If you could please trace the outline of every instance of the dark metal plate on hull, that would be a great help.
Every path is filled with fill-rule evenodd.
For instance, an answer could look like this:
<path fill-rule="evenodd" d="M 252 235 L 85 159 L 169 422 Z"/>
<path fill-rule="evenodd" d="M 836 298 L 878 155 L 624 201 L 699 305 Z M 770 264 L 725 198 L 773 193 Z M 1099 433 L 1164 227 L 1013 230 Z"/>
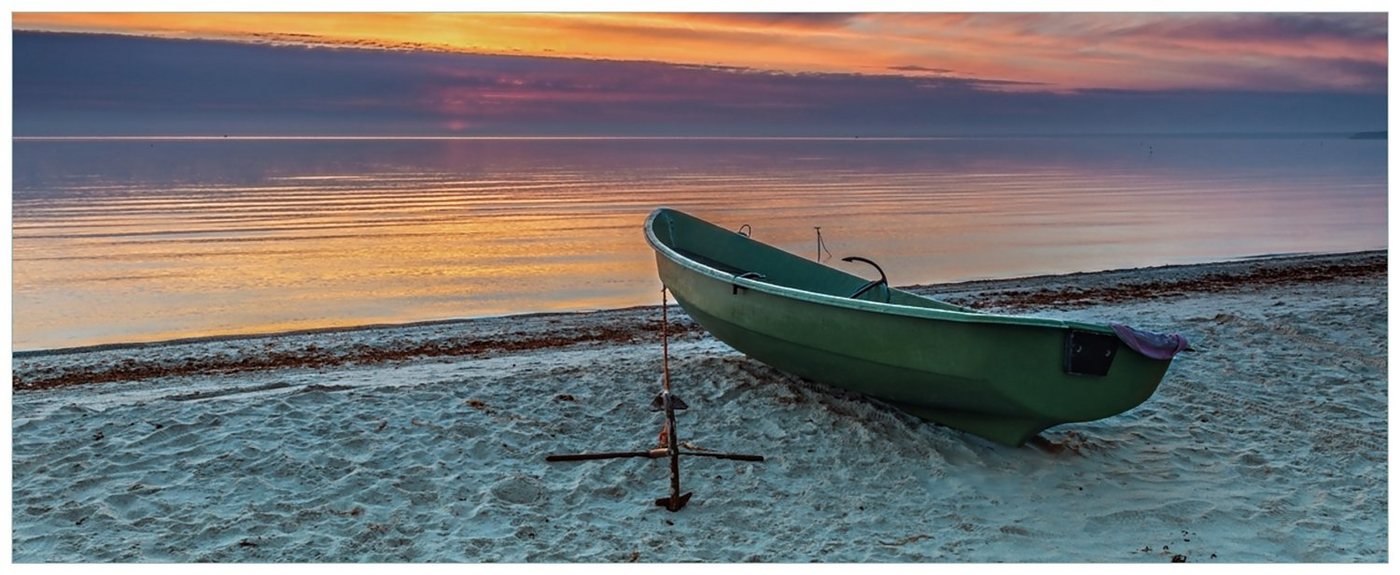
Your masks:
<path fill-rule="evenodd" d="M 1065 335 L 1064 372 L 1073 375 L 1104 376 L 1108 373 L 1119 346 L 1119 340 L 1116 335 L 1074 330 L 1069 330 Z"/>

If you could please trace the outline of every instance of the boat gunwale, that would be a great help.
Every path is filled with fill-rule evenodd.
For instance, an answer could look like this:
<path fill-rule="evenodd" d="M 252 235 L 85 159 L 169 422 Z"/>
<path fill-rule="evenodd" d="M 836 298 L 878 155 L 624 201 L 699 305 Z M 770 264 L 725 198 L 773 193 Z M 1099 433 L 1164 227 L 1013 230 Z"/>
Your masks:
<path fill-rule="evenodd" d="M 664 243 L 655 234 L 653 224 L 657 217 L 668 212 L 682 214 L 706 223 L 701 219 L 667 207 L 661 207 L 652 211 L 644 225 L 645 236 L 652 248 L 683 267 L 699 274 L 745 288 L 776 296 L 812 303 L 869 312 L 923 319 L 969 323 L 1086 330 L 1102 333 L 1114 333 L 1107 325 L 1057 319 L 1007 315 L 978 312 L 963 312 L 854 299 L 774 284 L 751 278 L 745 278 L 707 266 L 681 254 Z M 779 250 L 793 257 L 800 257 L 783 250 Z M 835 268 L 830 268 L 843 273 L 849 273 Z"/>

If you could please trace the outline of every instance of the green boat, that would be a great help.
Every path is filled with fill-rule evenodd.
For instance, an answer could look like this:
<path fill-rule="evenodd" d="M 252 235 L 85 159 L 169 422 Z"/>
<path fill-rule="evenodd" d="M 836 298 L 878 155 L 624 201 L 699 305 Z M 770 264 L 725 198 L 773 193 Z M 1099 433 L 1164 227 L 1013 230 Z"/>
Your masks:
<path fill-rule="evenodd" d="M 1015 447 L 1053 425 L 1100 419 L 1121 413 L 1144 402 L 1157 388 L 1176 353 L 1186 348 L 1185 339 L 1120 326 L 984 313 L 889 287 L 884 278 L 872 281 L 776 248 L 678 211 L 661 207 L 648 216 L 644 228 L 647 240 L 656 253 L 659 277 L 688 315 L 720 340 L 766 365 L 813 381 L 873 397 L 919 417 Z"/>

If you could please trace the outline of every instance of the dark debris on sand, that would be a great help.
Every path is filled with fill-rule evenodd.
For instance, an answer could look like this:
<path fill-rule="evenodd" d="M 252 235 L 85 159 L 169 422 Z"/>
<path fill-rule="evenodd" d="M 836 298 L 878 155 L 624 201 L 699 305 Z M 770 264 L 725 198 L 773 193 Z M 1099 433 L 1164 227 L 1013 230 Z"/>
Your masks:
<path fill-rule="evenodd" d="M 1295 262 L 1285 265 L 1275 265 L 1266 261 L 1247 270 L 1206 273 L 1175 279 L 1128 281 L 1108 285 L 1085 287 L 1070 286 L 1034 289 L 1013 289 L 983 292 L 975 297 L 950 297 L 949 301 L 977 309 L 1010 309 L 1060 307 L 1078 307 L 1184 296 L 1190 293 L 1219 293 L 1287 284 L 1316 283 L 1379 276 L 1387 274 L 1387 258 L 1385 253 L 1340 260 L 1325 260 L 1312 263 Z"/>
<path fill-rule="evenodd" d="M 49 368 L 22 371 L 17 369 L 13 377 L 13 390 L 18 391 L 34 391 L 75 385 L 144 380 L 156 378 L 201 375 L 222 375 L 256 371 L 287 369 L 321 369 L 347 365 L 371 365 L 402 361 L 436 358 L 468 357 L 567 347 L 588 344 L 628 344 L 649 341 L 659 336 L 661 321 L 650 320 L 619 326 L 592 326 L 580 329 L 521 332 L 476 338 L 452 337 L 420 341 L 398 341 L 380 345 L 360 343 L 334 349 L 311 344 L 295 349 L 263 351 L 259 353 L 194 355 L 173 359 L 127 359 L 97 368 L 89 367 L 73 369 Z M 687 320 L 669 322 L 667 331 L 673 339 L 700 334 L 699 325 Z"/>

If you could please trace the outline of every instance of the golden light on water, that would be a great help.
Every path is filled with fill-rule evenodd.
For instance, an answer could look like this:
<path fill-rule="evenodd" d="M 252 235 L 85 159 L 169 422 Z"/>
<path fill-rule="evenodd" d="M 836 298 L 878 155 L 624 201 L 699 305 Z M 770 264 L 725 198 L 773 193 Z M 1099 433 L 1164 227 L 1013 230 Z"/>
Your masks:
<path fill-rule="evenodd" d="M 14 343 L 24 349 L 565 310 L 585 310 L 655 303 L 654 257 L 641 237 L 642 220 L 657 205 L 687 210 L 731 229 L 750 223 L 756 238 L 802 256 L 812 254 L 817 224 L 835 256 L 862 255 L 879 261 L 896 285 L 1190 262 L 1282 251 L 1336 251 L 1385 247 L 1384 146 L 1344 141 L 1323 152 L 1313 142 L 1192 140 L 1160 143 L 1151 157 L 1119 142 L 1056 140 L 804 141 L 632 140 L 283 141 L 163 142 L 184 160 L 143 176 L 130 170 L 152 151 L 141 141 L 22 141 L 16 143 L 17 165 L 39 170 L 85 149 L 106 163 L 37 179 L 18 171 L 14 209 Z M 200 173 L 198 184 L 179 183 L 171 169 Z"/>

